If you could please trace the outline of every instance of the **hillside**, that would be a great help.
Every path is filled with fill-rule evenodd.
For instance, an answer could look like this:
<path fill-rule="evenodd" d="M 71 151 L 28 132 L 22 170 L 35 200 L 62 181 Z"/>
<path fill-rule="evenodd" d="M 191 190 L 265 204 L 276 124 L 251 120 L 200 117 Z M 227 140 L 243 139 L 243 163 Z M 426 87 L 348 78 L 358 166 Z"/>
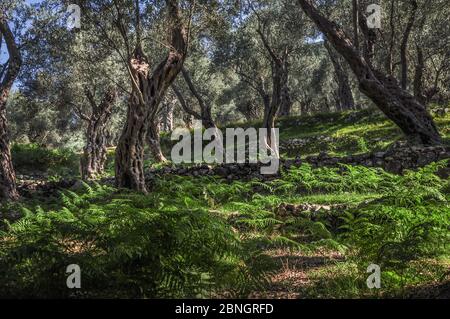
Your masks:
<path fill-rule="evenodd" d="M 47 154 L 39 181 L 28 181 L 20 188 L 25 196 L 21 202 L 2 207 L 2 219 L 18 222 L 1 224 L 6 236 L 2 241 L 0 271 L 15 269 L 2 279 L 6 295 L 66 296 L 67 291 L 54 287 L 48 279 L 53 276 L 52 269 L 70 261 L 87 266 L 89 286 L 84 297 L 128 297 L 155 294 L 159 296 L 233 296 L 262 298 L 421 297 L 448 297 L 449 279 L 448 230 L 450 218 L 450 182 L 434 174 L 446 165 L 444 161 L 398 175 L 380 169 L 361 166 L 335 165 L 315 169 L 307 163 L 282 169 L 281 175 L 266 181 L 236 179 L 232 181 L 208 173 L 179 176 L 156 165 L 150 182 L 151 192 L 147 195 L 118 191 L 111 186 L 111 178 L 107 176 L 101 181 L 90 185 L 76 182 L 77 172 L 66 170 L 62 179 L 59 166 L 76 167 L 77 156 L 64 151 L 48 153 L 38 148 L 16 148 L 12 158 L 18 169 L 26 172 L 36 166 L 33 158 Z M 367 110 L 357 112 L 286 118 L 279 121 L 282 144 L 290 140 L 311 140 L 304 146 L 300 146 L 292 155 L 311 155 L 323 152 L 341 156 L 383 150 L 399 138 L 399 132 L 376 112 Z M 366 268 L 373 263 L 381 266 L 382 289 L 368 289 L 366 285 Z M 150 287 L 144 281 L 148 267 L 163 267 L 172 282 L 155 279 L 160 288 Z M 450 115 L 435 118 L 448 140 Z M 198 255 L 186 255 L 191 246 L 182 246 L 180 251 L 167 250 L 170 245 L 181 240 L 182 244 L 196 247 Z M 144 239 L 145 227 L 161 228 L 155 238 Z M 145 291 L 144 295 L 123 283 L 131 278 Z M 137 268 L 126 269 L 127 262 L 136 262 L 143 259 L 148 261 Z M 113 286 L 102 276 L 98 272 L 112 270 Z M 16 259 L 21 250 L 27 255 L 27 259 Z M 150 259 L 155 249 L 161 261 Z M 192 232 L 198 232 L 198 236 L 185 241 Z M 25 270 L 40 267 L 34 275 Z M 91 259 L 97 253 L 103 258 Z M 159 242 L 162 246 L 154 247 L 152 243 Z M 46 267 L 37 266 L 45 260 Z M 187 264 L 178 264 L 183 259 Z"/>

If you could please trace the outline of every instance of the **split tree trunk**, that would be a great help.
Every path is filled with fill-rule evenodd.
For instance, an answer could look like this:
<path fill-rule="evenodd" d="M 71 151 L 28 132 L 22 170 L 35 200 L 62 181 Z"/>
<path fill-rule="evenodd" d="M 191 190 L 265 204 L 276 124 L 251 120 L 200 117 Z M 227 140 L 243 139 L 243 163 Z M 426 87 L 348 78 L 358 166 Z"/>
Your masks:
<path fill-rule="evenodd" d="M 92 93 L 88 90 L 85 91 L 91 106 L 92 111 L 89 117 L 80 112 L 80 116 L 86 121 L 88 125 L 86 133 L 86 144 L 81 161 L 81 167 L 82 179 L 87 180 L 96 178 L 104 172 L 104 167 L 107 157 L 107 134 L 108 124 L 112 113 L 112 109 L 117 97 L 117 93 L 115 89 L 109 89 L 105 94 L 103 99 L 99 105 L 96 104 Z"/>
<path fill-rule="evenodd" d="M 265 139 L 267 147 L 271 148 L 272 143 L 271 138 L 271 133 L 275 126 L 275 118 L 282 104 L 287 102 L 291 103 L 290 96 L 288 101 L 284 100 L 286 97 L 282 94 L 287 85 L 288 65 L 289 52 L 287 47 L 277 52 L 272 48 L 263 30 L 258 27 L 257 31 L 266 50 L 271 57 L 272 79 L 272 95 L 270 99 L 263 88 L 263 98 L 265 107 L 262 127 L 267 129 L 268 134 Z"/>
<path fill-rule="evenodd" d="M 283 59 L 276 59 L 272 64 L 272 96 L 269 104 L 267 100 L 266 102 L 264 116 L 263 120 L 262 127 L 267 129 L 267 135 L 265 139 L 267 144 L 267 147 L 271 149 L 272 142 L 271 139 L 271 133 L 275 126 L 275 121 L 276 115 L 280 107 L 282 99 L 282 92 L 283 86 L 282 79 L 284 70 L 283 69 Z"/>
<path fill-rule="evenodd" d="M 115 177 L 116 186 L 128 188 L 147 193 L 144 175 L 144 147 L 150 119 L 154 118 L 161 100 L 181 69 L 185 59 L 187 50 L 187 34 L 182 22 L 178 1 L 174 0 L 165 0 L 168 8 L 171 30 L 171 44 L 168 55 L 165 60 L 161 62 L 154 72 L 150 74 L 148 60 L 143 53 L 139 41 L 129 64 L 132 78 L 133 90 L 129 101 L 126 122 L 116 150 Z"/>
<path fill-rule="evenodd" d="M 441 143 L 441 137 L 432 118 L 423 105 L 415 98 L 400 87 L 398 83 L 393 77 L 389 77 L 379 71 L 374 69 L 367 60 L 359 55 L 351 40 L 340 27 L 330 21 L 326 18 L 315 8 L 310 0 L 298 0 L 300 5 L 304 11 L 315 23 L 339 53 L 346 59 L 356 76 L 359 82 L 361 92 L 368 96 L 380 109 L 390 119 L 400 128 L 411 142 L 415 143 L 428 145 Z"/>
<path fill-rule="evenodd" d="M 14 200 L 18 199 L 19 195 L 16 188 L 15 172 L 13 167 L 8 132 L 8 127 L 6 115 L 6 104 L 12 86 L 19 72 L 22 62 L 21 56 L 12 33 L 5 18 L 1 12 L 0 14 L 0 38 L 3 37 L 6 43 L 9 59 L 7 69 L 0 79 L 0 163 L 0 200 Z"/>

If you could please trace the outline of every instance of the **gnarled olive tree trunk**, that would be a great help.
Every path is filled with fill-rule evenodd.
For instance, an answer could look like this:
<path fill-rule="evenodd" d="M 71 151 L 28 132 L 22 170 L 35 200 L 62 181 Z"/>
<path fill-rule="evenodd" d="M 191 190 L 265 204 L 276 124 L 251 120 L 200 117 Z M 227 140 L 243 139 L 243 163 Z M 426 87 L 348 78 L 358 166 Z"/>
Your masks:
<path fill-rule="evenodd" d="M 124 127 L 116 149 L 115 166 L 115 182 L 117 187 L 122 187 L 136 190 L 146 192 L 143 164 L 144 160 L 144 150 L 147 125 L 145 120 L 146 116 L 146 107 L 145 103 L 141 103 L 136 93 L 133 93 L 128 103 L 127 117 L 126 122 Z"/>
<path fill-rule="evenodd" d="M 144 176 L 144 148 L 150 121 L 158 111 L 158 107 L 166 91 L 182 68 L 187 52 L 187 34 L 182 22 L 178 1 L 174 0 L 166 0 L 171 30 L 171 43 L 168 55 L 152 73 L 146 57 L 142 51 L 139 41 L 129 63 L 132 80 L 132 93 L 129 100 L 126 122 L 116 150 L 115 175 L 116 186 L 128 188 L 147 193 Z"/>
<path fill-rule="evenodd" d="M 106 92 L 103 99 L 100 104 L 96 105 L 94 95 L 87 89 L 85 93 L 91 106 L 91 114 L 88 116 L 80 112 L 80 116 L 87 122 L 86 141 L 86 145 L 83 150 L 83 155 L 81 159 L 81 169 L 82 179 L 86 180 L 96 178 L 104 172 L 104 167 L 107 157 L 107 145 L 108 125 L 112 112 L 112 108 L 117 98 L 117 92 L 114 88 L 110 88 Z"/>
<path fill-rule="evenodd" d="M 401 88 L 397 81 L 392 76 L 387 76 L 380 71 L 376 70 L 365 57 L 370 58 L 372 54 L 371 43 L 363 58 L 354 46 L 351 40 L 340 27 L 323 16 L 313 5 L 311 0 L 298 0 L 300 5 L 305 13 L 310 17 L 327 38 L 334 47 L 346 60 L 349 64 L 359 82 L 360 90 L 374 102 L 384 114 L 396 124 L 404 133 L 410 142 L 429 145 L 441 143 L 441 137 L 432 118 L 424 106 L 413 96 Z"/>
<path fill-rule="evenodd" d="M 12 85 L 18 74 L 22 63 L 21 56 L 12 33 L 5 18 L 1 12 L 0 15 L 0 42 L 2 37 L 3 37 L 6 43 L 9 59 L 6 71 L 0 80 L 0 164 L 0 200 L 16 200 L 19 196 L 16 188 L 15 173 L 12 162 L 11 153 L 9 142 L 7 118 L 6 117 L 6 104 Z"/>

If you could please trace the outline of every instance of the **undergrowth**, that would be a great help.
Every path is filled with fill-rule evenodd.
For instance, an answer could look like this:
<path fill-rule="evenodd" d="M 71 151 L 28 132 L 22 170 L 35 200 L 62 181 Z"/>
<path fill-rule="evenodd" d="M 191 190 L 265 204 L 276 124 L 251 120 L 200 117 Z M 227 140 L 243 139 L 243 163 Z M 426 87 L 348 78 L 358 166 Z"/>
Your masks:
<path fill-rule="evenodd" d="M 441 162 L 401 175 L 394 175 L 380 169 L 348 166 L 314 169 L 307 164 L 282 172 L 281 178 L 263 183 L 255 180 L 249 182 L 235 181 L 231 183 L 216 177 L 191 177 L 169 176 L 157 179 L 149 194 L 143 195 L 98 185 L 86 185 L 83 192 L 64 191 L 58 202 L 41 207 L 22 204 L 23 215 L 17 222 L 5 222 L 0 237 L 0 278 L 1 294 L 24 296 L 57 296 L 186 297 L 247 296 L 251 291 L 268 289 L 274 265 L 267 251 L 271 249 L 285 249 L 311 254 L 332 250 L 345 258 L 328 268 L 311 272 L 316 284 L 304 286 L 301 294 L 312 297 L 360 297 L 403 296 L 408 287 L 434 280 L 445 280 L 448 269 L 450 233 L 450 182 L 437 177 L 436 171 L 447 163 Z M 76 295 L 65 287 L 65 267 L 73 263 L 81 265 L 84 288 Z M 381 290 L 369 290 L 365 284 L 367 266 L 373 263 L 381 267 L 382 285 Z M 293 206 L 292 212 L 280 210 L 286 204 Z M 312 204 L 317 210 L 301 208 L 305 204 Z"/>

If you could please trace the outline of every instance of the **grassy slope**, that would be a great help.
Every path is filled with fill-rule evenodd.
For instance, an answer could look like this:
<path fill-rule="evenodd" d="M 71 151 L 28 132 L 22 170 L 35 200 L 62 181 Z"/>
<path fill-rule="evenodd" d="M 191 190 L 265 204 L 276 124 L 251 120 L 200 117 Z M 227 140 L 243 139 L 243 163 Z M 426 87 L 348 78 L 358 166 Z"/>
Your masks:
<path fill-rule="evenodd" d="M 385 149 L 391 144 L 402 139 L 402 133 L 394 124 L 378 111 L 373 109 L 363 110 L 364 111 L 322 114 L 311 116 L 285 118 L 276 122 L 280 129 L 280 139 L 283 140 L 323 136 L 332 137 L 332 142 L 326 141 L 312 144 L 302 148 L 298 149 L 301 155 L 307 155 L 316 154 L 322 151 L 326 151 L 335 154 L 343 155 L 369 151 L 380 151 Z M 435 120 L 446 143 L 450 143 L 450 113 L 443 117 L 435 117 Z"/>
<path fill-rule="evenodd" d="M 402 139 L 402 134 L 400 130 L 378 110 L 374 109 L 366 109 L 368 110 L 333 113 L 319 114 L 304 116 L 295 116 L 278 119 L 276 125 L 280 131 L 280 138 L 281 142 L 293 139 L 310 139 L 310 143 L 302 147 L 295 149 L 293 153 L 282 154 L 289 157 L 301 155 L 302 156 L 314 155 L 324 151 L 331 154 L 340 155 L 354 154 L 363 152 L 384 150 L 390 145 L 395 142 Z M 450 144 L 450 113 L 442 117 L 435 116 L 435 120 L 445 143 Z M 162 140 L 162 145 L 165 155 L 170 157 L 170 147 L 174 144 L 170 140 L 170 136 L 163 135 Z M 261 122 L 250 122 L 248 123 L 232 123 L 226 127 L 259 127 Z"/>
<path fill-rule="evenodd" d="M 383 271 L 383 286 L 381 290 L 369 290 L 365 284 L 367 263 L 371 260 L 369 252 L 380 248 L 381 243 L 377 240 L 373 246 L 370 241 L 377 234 L 367 235 L 358 230 L 349 232 L 353 239 L 345 239 L 337 228 L 328 224 L 330 217 L 334 222 L 347 213 L 356 214 L 366 211 L 374 227 L 378 227 L 381 241 L 394 241 L 404 251 L 408 251 L 408 231 L 416 226 L 415 222 L 427 217 L 433 222 L 449 223 L 450 188 L 447 181 L 435 180 L 432 174 L 415 175 L 403 178 L 384 173 L 380 170 L 359 168 L 343 174 L 336 169 L 310 170 L 305 167 L 300 171 L 286 172 L 281 179 L 268 184 L 227 182 L 210 178 L 170 177 L 159 181 L 148 200 L 152 206 L 172 210 L 186 210 L 205 209 L 211 213 L 212 218 L 223 217 L 235 230 L 247 248 L 249 255 L 267 255 L 272 272 L 269 286 L 254 290 L 251 295 L 257 297 L 295 298 L 300 297 L 347 297 L 408 296 L 414 287 L 428 287 L 430 296 L 444 283 L 440 280 L 449 268 L 448 251 L 440 258 L 420 256 L 420 263 L 404 259 L 398 251 L 391 259 L 401 264 L 387 265 L 387 270 Z M 278 121 L 282 140 L 315 136 L 329 136 L 333 138 L 332 142 L 312 143 L 299 151 L 302 156 L 327 151 L 337 154 L 349 154 L 366 151 L 383 149 L 400 138 L 400 131 L 373 109 L 358 112 L 323 114 L 313 116 L 284 118 Z M 278 211 L 281 204 L 324 206 L 317 213 L 298 212 L 281 216 Z M 61 210 L 61 201 L 49 202 L 37 198 L 23 204 L 33 209 L 38 205 L 47 210 Z M 450 140 L 450 116 L 435 118 L 446 141 Z M 111 202 L 110 194 L 105 200 L 99 200 L 95 205 L 101 205 Z M 421 237 L 414 241 L 414 248 L 421 242 L 429 243 Z M 356 253 L 357 249 L 366 250 L 367 254 L 361 256 Z M 312 215 L 318 218 L 313 224 L 308 222 Z"/>

